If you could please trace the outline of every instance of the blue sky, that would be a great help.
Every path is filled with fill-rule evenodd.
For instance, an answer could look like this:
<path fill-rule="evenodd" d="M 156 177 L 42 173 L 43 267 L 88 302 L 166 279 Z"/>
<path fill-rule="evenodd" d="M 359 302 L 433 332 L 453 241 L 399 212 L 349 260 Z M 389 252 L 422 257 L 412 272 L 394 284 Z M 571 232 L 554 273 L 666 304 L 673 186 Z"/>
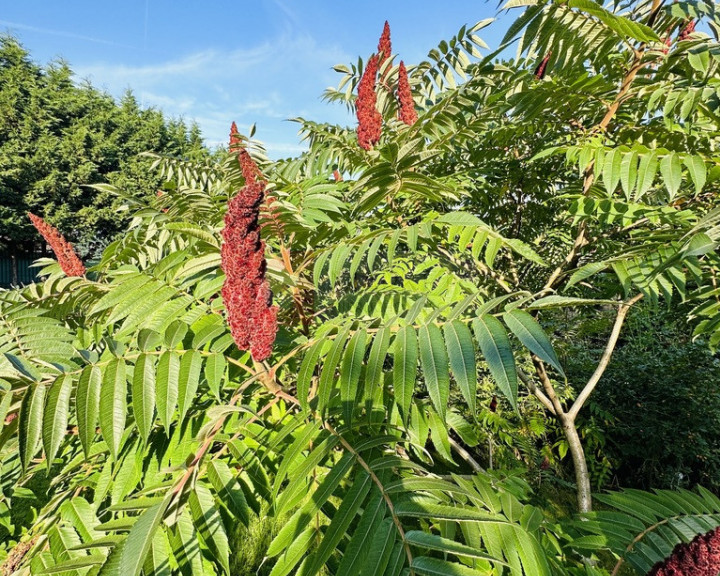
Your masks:
<path fill-rule="evenodd" d="M 143 106 L 159 108 L 171 116 L 198 121 L 208 145 L 224 144 L 233 119 L 244 133 L 253 122 L 257 125 L 256 138 L 264 142 L 272 158 L 294 155 L 301 149 L 295 124 L 286 119 L 299 116 L 320 121 L 353 123 L 343 107 L 320 101 L 324 88 L 335 85 L 339 77 L 332 69 L 334 64 L 355 62 L 358 56 L 365 58 L 375 50 L 385 19 L 391 23 L 393 51 L 408 64 L 419 62 L 441 40 L 450 38 L 459 28 L 496 15 L 496 3 L 455 0 L 432 1 L 380 0 L 353 2 L 322 0 L 191 1 L 173 0 L 67 0 L 61 3 L 44 0 L 0 0 L 0 31 L 16 36 L 38 64 L 63 57 L 80 79 L 86 79 L 118 98 L 129 87 Z M 507 24 L 508 17 L 480 31 L 480 36 L 492 49 L 497 46 Z"/>

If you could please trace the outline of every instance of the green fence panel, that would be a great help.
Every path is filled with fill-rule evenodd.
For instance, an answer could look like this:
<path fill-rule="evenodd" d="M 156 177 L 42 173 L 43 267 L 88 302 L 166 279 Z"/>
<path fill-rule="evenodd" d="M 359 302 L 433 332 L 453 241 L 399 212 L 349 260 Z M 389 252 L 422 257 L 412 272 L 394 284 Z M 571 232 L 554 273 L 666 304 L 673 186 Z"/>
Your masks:
<path fill-rule="evenodd" d="M 0 288 L 12 288 L 10 287 L 30 284 L 39 280 L 36 269 L 30 267 L 37 257 L 27 256 L 0 256 Z"/>

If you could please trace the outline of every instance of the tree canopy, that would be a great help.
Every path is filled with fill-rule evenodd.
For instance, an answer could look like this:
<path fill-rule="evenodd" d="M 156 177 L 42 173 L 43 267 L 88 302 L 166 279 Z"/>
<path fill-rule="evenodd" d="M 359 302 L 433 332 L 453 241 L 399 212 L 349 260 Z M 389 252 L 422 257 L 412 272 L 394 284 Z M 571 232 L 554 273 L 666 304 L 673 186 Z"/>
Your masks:
<path fill-rule="evenodd" d="M 197 125 L 187 126 L 183 120 L 168 119 L 157 109 L 141 109 L 132 93 L 128 91 L 119 102 L 85 82 L 75 83 L 70 65 L 61 60 L 42 66 L 32 62 L 29 54 L 16 39 L 4 35 L 0 40 L 0 250 L 33 253 L 38 237 L 27 217 L 27 212 L 38 212 L 77 244 L 82 256 L 98 256 L 101 250 L 127 223 L 127 218 L 118 214 L 119 200 L 109 193 L 89 187 L 97 183 L 112 183 L 138 198 L 154 194 L 161 182 L 156 178 L 148 178 L 149 159 L 140 156 L 142 152 L 154 151 L 198 160 L 207 156 Z"/>
<path fill-rule="evenodd" d="M 388 27 L 371 58 L 338 67 L 341 82 L 325 96 L 357 111 L 358 126 L 338 126 L 297 119 L 309 150 L 295 158 L 270 162 L 257 143 L 232 131 L 229 154 L 209 164 L 156 155 L 155 168 L 166 183 L 163 194 L 136 198 L 111 185 L 102 189 L 123 199 L 134 215 L 130 225 L 84 275 L 66 276 L 56 261 L 44 259 L 44 282 L 0 294 L 0 415 L 7 424 L 0 435 L 0 524 L 17 542 L 5 561 L 12 574 L 233 574 L 251 570 L 236 544 L 261 518 L 275 522 L 256 570 L 274 575 L 551 575 L 670 574 L 674 567 L 720 569 L 708 550 L 720 538 L 720 497 L 704 489 L 647 492 L 629 490 L 593 496 L 581 418 L 605 377 L 631 311 L 644 302 L 667 307 L 680 301 L 696 335 L 712 348 L 720 342 L 717 290 L 718 260 L 718 39 L 703 31 L 720 25 L 714 2 L 636 1 L 603 5 L 591 0 L 511 0 L 507 6 L 524 8 L 496 53 L 481 55 L 483 21 L 440 43 L 422 63 L 405 66 L 392 51 Z M 539 417 L 557 430 L 559 443 L 570 457 L 577 516 L 540 506 L 526 477 L 512 470 L 487 470 L 480 462 L 482 422 L 477 390 L 487 383 L 497 397 L 489 413 Z M 569 370 L 577 323 L 594 312 L 604 319 L 592 350 L 582 352 L 583 370 Z M 516 58 L 497 58 L 511 44 L 517 44 Z M 408 113 L 408 87 L 417 113 Z"/>

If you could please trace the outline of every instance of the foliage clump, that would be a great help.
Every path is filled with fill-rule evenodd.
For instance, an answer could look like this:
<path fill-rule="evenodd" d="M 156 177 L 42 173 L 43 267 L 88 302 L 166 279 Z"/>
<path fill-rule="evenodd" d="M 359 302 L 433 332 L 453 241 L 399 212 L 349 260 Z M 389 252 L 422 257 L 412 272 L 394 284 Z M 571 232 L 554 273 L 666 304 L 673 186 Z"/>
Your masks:
<path fill-rule="evenodd" d="M 716 383 L 720 377 L 720 363 L 704 341 L 693 341 L 686 318 L 686 309 L 679 303 L 674 303 L 672 309 L 644 306 L 640 307 L 629 316 L 626 331 L 604 376 L 603 383 L 592 400 L 583 426 L 598 430 L 597 462 L 607 458 L 609 467 L 603 481 L 609 485 L 646 489 L 704 486 L 714 491 L 720 490 L 720 430 L 712 424 L 720 418 L 720 399 L 716 393 Z M 568 372 L 588 374 L 592 369 L 592 360 L 602 353 L 598 349 L 599 335 L 605 332 L 610 321 L 607 315 L 597 314 L 592 319 L 584 316 L 558 324 L 558 328 L 572 330 L 576 337 L 566 353 Z"/>
<path fill-rule="evenodd" d="M 130 91 L 118 101 L 84 81 L 76 83 L 71 67 L 61 59 L 43 66 L 33 63 L 27 50 L 13 37 L 0 35 L 0 175 L 0 252 L 14 254 L 38 254 L 38 237 L 27 218 L 27 211 L 39 214 L 51 225 L 63 230 L 83 258 L 96 258 L 110 241 L 128 225 L 128 214 L 119 210 L 124 201 L 105 189 L 93 189 L 91 185 L 109 183 L 118 187 L 134 198 L 146 198 L 154 194 L 163 181 L 149 170 L 152 160 L 140 153 L 151 151 L 201 160 L 209 156 L 196 125 L 187 126 L 182 120 L 168 119 L 159 110 L 141 107 Z"/>

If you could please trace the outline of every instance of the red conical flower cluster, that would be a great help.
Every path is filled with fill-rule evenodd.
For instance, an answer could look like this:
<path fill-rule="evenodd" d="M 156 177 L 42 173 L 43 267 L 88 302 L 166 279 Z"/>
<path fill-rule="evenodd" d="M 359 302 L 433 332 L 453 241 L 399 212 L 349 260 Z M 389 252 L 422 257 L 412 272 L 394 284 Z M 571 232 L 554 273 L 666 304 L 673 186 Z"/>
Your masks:
<path fill-rule="evenodd" d="M 392 52 L 391 40 L 390 35 L 390 29 L 388 21 L 385 21 L 383 31 L 379 40 L 378 49 L 378 67 L 381 67 L 386 60 L 391 56 Z"/>
<path fill-rule="evenodd" d="M 649 572 L 647 576 L 717 576 L 720 572 L 720 527 L 707 533 L 696 536 L 691 542 L 677 545 L 670 556 L 663 562 L 658 564 Z"/>
<path fill-rule="evenodd" d="M 366 150 L 370 150 L 380 139 L 382 128 L 382 119 L 381 115 L 376 108 L 377 97 L 375 89 L 378 66 L 378 59 L 377 55 L 373 55 L 369 60 L 366 66 L 358 86 L 358 95 L 356 103 L 356 112 L 358 120 L 357 136 L 360 147 Z"/>
<path fill-rule="evenodd" d="M 239 132 L 237 128 L 236 122 L 233 121 L 231 126 L 230 137 L 229 152 L 237 152 L 241 149 L 242 145 L 242 141 Z"/>
<path fill-rule="evenodd" d="M 71 244 L 59 233 L 57 229 L 47 223 L 41 218 L 31 213 L 27 214 L 34 226 L 50 246 L 56 256 L 58 263 L 63 271 L 68 276 L 83 276 L 86 271 L 85 267 L 75 252 Z"/>
<path fill-rule="evenodd" d="M 399 65 L 398 74 L 398 88 L 397 93 L 399 105 L 399 117 L 401 121 L 410 126 L 414 124 L 417 120 L 417 114 L 415 110 L 414 103 L 408 77 L 407 71 L 402 60 Z"/>
<path fill-rule="evenodd" d="M 263 180 L 261 173 L 256 163 L 251 157 L 245 148 L 241 148 L 238 153 L 238 159 L 244 179 L 245 179 L 246 183 L 252 183 Z"/>
<path fill-rule="evenodd" d="M 222 292 L 228 323 L 233 337 L 239 349 L 250 350 L 254 360 L 261 361 L 270 356 L 277 329 L 277 307 L 272 306 L 272 294 L 265 276 L 266 262 L 264 254 L 265 244 L 260 238 L 259 212 L 265 196 L 265 183 L 261 178 L 259 169 L 245 149 L 238 149 L 240 140 L 234 122 L 230 145 L 232 151 L 238 151 L 238 157 L 246 182 L 245 186 L 230 200 L 224 221 L 225 226 L 222 232 L 221 265 L 226 277 Z"/>
<path fill-rule="evenodd" d="M 229 152 L 238 154 L 238 161 L 241 167 L 242 173 L 247 183 L 255 182 L 262 179 L 260 170 L 257 165 L 243 146 L 242 140 L 239 133 L 235 121 L 231 126 Z"/>
<path fill-rule="evenodd" d="M 689 20 L 682 29 L 678 37 L 678 41 L 683 41 L 689 38 L 689 37 L 695 30 L 696 22 L 693 20 Z"/>
<path fill-rule="evenodd" d="M 536 79 L 541 80 L 544 78 L 549 60 L 552 54 L 552 51 L 549 51 L 538 66 L 535 68 L 534 75 Z"/>
<path fill-rule="evenodd" d="M 672 39 L 670 35 L 670 33 L 667 33 L 662 50 L 664 54 L 668 54 L 671 46 L 672 44 Z"/>
<path fill-rule="evenodd" d="M 360 147 L 369 151 L 380 139 L 382 132 L 382 116 L 377 108 L 376 82 L 379 68 L 391 55 L 390 27 L 386 20 L 378 46 L 378 53 L 372 56 L 368 62 L 358 85 L 358 96 L 356 102 L 356 112 L 358 119 L 358 125 L 357 136 Z M 406 67 L 401 60 L 398 69 L 398 84 L 397 88 L 398 114 L 399 119 L 407 125 L 412 125 L 418 120 Z M 392 90 L 382 75 L 381 87 L 389 92 Z"/>

